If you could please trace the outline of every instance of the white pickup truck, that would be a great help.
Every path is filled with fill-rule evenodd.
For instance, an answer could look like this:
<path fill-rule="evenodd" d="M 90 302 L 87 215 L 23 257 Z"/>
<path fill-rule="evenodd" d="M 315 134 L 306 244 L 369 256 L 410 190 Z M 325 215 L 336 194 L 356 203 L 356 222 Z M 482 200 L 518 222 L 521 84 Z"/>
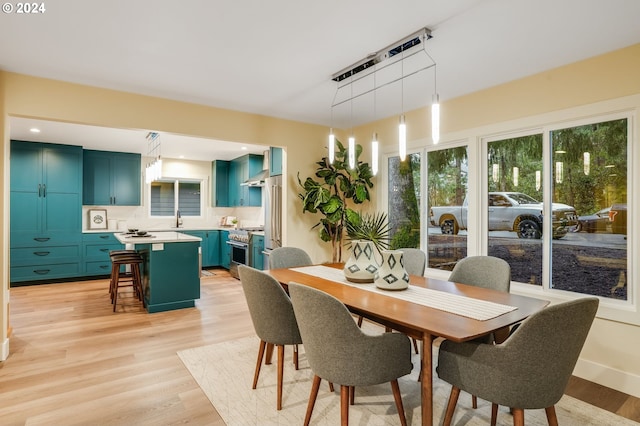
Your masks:
<path fill-rule="evenodd" d="M 488 223 L 489 231 L 515 231 L 519 238 L 540 239 L 542 235 L 543 208 L 542 203 L 525 194 L 516 192 L 490 192 L 489 196 L 488 209 Z M 467 228 L 467 202 L 466 197 L 462 206 L 435 206 L 430 208 L 430 221 L 433 226 L 439 226 L 443 234 L 458 234 L 459 230 Z M 552 203 L 553 239 L 561 238 L 573 227 L 578 224 L 578 217 L 574 207 L 559 203 Z"/>

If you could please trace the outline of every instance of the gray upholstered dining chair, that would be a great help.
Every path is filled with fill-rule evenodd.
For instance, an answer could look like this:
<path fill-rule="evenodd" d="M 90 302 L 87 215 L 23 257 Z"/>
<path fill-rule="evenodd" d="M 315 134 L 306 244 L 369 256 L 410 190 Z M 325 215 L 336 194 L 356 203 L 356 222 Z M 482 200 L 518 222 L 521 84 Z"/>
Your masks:
<path fill-rule="evenodd" d="M 267 344 L 274 344 L 277 348 L 277 410 L 282 409 L 282 392 L 284 349 L 284 345 L 294 345 L 294 360 L 295 368 L 298 369 L 298 351 L 297 345 L 303 343 L 290 299 L 279 282 L 266 273 L 244 265 L 239 265 L 238 270 L 241 281 L 255 331 L 260 339 L 259 349 L 252 388 L 256 389 L 262 363 Z"/>
<path fill-rule="evenodd" d="M 332 383 L 340 384 L 341 425 L 348 424 L 349 401 L 353 402 L 354 387 L 371 385 L 390 382 L 402 426 L 407 424 L 397 379 L 412 372 L 410 341 L 403 333 L 387 333 L 376 335 L 367 335 L 355 324 L 350 313 L 344 304 L 334 297 L 324 292 L 301 284 L 289 283 L 289 291 L 304 344 L 306 355 L 314 377 L 304 424 L 309 425 L 321 380 L 325 379 Z"/>
<path fill-rule="evenodd" d="M 451 273 L 448 280 L 454 282 L 507 292 L 510 292 L 511 272 L 509 263 L 500 258 L 492 256 L 469 256 L 458 261 Z"/>
<path fill-rule="evenodd" d="M 524 425 L 524 409 L 545 409 L 549 425 L 557 425 L 555 406 L 563 394 L 583 346 L 598 308 L 599 300 L 592 296 L 551 306 L 530 316 L 504 343 L 497 345 L 474 342 L 455 343 L 446 340 L 440 345 L 437 372 L 440 378 L 453 385 L 444 419 L 444 426 L 451 424 L 460 390 L 464 390 L 492 403 L 492 413 L 491 424 L 495 426 L 498 404 L 512 408 L 514 425 Z"/>
<path fill-rule="evenodd" d="M 507 292 L 510 292 L 511 272 L 509 263 L 503 259 L 492 256 L 470 256 L 462 259 L 457 262 L 449 277 L 448 281 L 484 288 Z M 509 331 L 509 327 L 497 331 L 486 337 L 478 340 L 487 343 L 500 343 L 508 337 Z M 472 404 L 473 408 L 477 408 L 477 399 L 476 395 L 472 395 Z"/>
<path fill-rule="evenodd" d="M 403 251 L 403 255 L 404 267 L 408 274 L 413 275 L 424 276 L 426 265 L 426 256 L 425 252 L 417 248 L 401 248 L 397 250 Z"/>
<path fill-rule="evenodd" d="M 302 249 L 295 247 L 279 247 L 271 251 L 269 255 L 269 269 L 291 268 L 296 267 L 312 265 L 312 261 L 309 255 Z"/>

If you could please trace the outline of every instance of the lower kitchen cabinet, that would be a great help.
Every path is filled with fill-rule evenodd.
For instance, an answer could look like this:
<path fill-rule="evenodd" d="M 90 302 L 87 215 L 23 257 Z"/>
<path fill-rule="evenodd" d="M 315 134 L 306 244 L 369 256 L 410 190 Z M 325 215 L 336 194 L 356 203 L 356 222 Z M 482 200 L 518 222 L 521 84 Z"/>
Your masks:
<path fill-rule="evenodd" d="M 212 230 L 207 232 L 207 250 L 208 254 L 206 264 L 203 256 L 203 266 L 213 267 L 214 266 L 221 266 L 221 261 L 222 255 L 220 247 L 220 230 Z"/>
<path fill-rule="evenodd" d="M 106 232 L 104 233 L 87 233 L 83 234 L 82 250 L 83 258 L 83 268 L 82 273 L 87 276 L 108 275 L 111 273 L 111 263 L 109 255 L 109 251 L 124 249 L 124 246 L 115 237 L 113 233 Z"/>
<path fill-rule="evenodd" d="M 263 257 L 264 257 L 262 253 L 264 249 L 264 236 L 260 235 L 253 235 L 252 240 L 251 251 L 252 249 L 251 258 L 251 265 L 252 267 L 260 270 L 264 270 Z"/>
<path fill-rule="evenodd" d="M 231 268 L 230 267 L 231 251 L 231 246 L 227 242 L 229 239 L 229 231 L 225 230 L 220 231 L 220 246 L 219 244 L 221 256 L 220 261 L 220 265 L 227 269 Z"/>

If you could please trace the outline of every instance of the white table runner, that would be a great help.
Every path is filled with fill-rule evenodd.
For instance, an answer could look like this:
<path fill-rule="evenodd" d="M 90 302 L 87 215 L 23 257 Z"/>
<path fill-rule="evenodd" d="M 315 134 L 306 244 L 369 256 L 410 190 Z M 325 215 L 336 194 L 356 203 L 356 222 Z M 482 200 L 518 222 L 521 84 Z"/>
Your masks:
<path fill-rule="evenodd" d="M 403 300 L 470 318 L 483 321 L 494 318 L 517 309 L 517 307 L 481 300 L 440 291 L 411 285 L 406 290 L 396 291 L 383 290 L 378 288 L 373 284 L 363 284 L 351 283 L 346 279 L 342 270 L 325 266 L 316 265 L 291 269 L 297 272 L 319 277 L 346 285 L 355 287 Z"/>

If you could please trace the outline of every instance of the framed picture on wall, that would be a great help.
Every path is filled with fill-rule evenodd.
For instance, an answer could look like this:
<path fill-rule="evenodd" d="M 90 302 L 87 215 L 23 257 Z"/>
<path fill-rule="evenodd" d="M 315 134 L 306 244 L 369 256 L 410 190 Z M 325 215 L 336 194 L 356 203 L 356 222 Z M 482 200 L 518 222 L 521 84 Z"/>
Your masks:
<path fill-rule="evenodd" d="M 88 228 L 93 230 L 94 229 L 107 229 L 107 209 L 91 209 L 88 211 L 89 217 Z"/>

